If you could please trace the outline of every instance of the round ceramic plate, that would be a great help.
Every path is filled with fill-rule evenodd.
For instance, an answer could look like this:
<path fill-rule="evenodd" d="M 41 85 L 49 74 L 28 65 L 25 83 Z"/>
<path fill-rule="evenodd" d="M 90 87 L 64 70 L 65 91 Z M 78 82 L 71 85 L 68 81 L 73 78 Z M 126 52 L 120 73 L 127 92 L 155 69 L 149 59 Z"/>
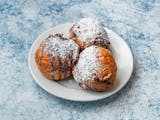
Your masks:
<path fill-rule="evenodd" d="M 55 27 L 43 33 L 35 40 L 30 49 L 28 59 L 29 68 L 32 75 L 35 80 L 43 89 L 52 94 L 58 97 L 69 100 L 76 101 L 93 101 L 105 98 L 110 96 L 116 93 L 117 92 L 126 84 L 130 77 L 132 73 L 133 69 L 133 57 L 130 49 L 127 45 L 124 40 L 115 33 L 107 28 L 105 28 L 108 33 L 110 42 L 111 42 L 111 50 L 116 62 L 118 70 L 117 71 L 116 79 L 114 85 L 109 91 L 103 92 L 96 92 L 88 90 L 85 90 L 79 87 L 74 80 L 73 77 L 71 77 L 67 79 L 59 81 L 58 82 L 49 80 L 45 77 L 43 76 L 39 70 L 36 65 L 35 58 L 34 56 L 36 51 L 40 45 L 43 40 L 47 38 L 48 35 L 53 34 L 59 33 L 63 33 L 66 38 L 69 34 L 69 30 L 73 24 L 71 23 L 67 23 Z"/>

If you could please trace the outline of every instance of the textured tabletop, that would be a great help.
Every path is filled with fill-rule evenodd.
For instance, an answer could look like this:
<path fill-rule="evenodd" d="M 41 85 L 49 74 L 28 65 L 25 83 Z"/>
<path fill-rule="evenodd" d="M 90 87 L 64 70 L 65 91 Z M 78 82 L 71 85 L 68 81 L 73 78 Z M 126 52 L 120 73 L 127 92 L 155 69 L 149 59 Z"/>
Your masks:
<path fill-rule="evenodd" d="M 128 3 L 128 0 L 52 0 L 0 0 L 0 119 L 3 120 L 159 120 L 160 118 L 160 0 L 130 0 Z M 83 103 L 64 100 L 56 97 L 43 90 L 34 80 L 29 72 L 27 60 L 29 50 L 34 40 L 39 34 L 47 29 L 66 22 L 70 22 L 78 20 L 84 17 L 91 17 L 99 19 L 103 24 L 124 38 L 127 43 L 133 52 L 135 65 L 134 73 L 125 87 L 118 93 L 108 98 L 94 102 Z"/>

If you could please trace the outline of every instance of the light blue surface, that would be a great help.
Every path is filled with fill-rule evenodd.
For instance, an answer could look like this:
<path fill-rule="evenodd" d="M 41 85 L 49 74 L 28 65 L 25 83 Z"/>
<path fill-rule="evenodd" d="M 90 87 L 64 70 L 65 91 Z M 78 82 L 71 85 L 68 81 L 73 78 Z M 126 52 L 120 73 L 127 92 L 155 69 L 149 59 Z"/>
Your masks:
<path fill-rule="evenodd" d="M 49 0 L 30 0 L 0 0 L 0 120 L 77 120 L 129 120 L 160 120 L 160 0 L 133 0 L 128 2 L 128 0 Z M 90 17 L 97 18 L 106 26 L 124 38 L 132 50 L 134 55 L 135 63 L 135 72 L 134 74 L 126 86 L 117 94 L 109 98 L 94 102 L 88 103 L 82 103 L 63 100 L 52 95 L 51 95 L 38 86 L 32 77 L 29 71 L 27 62 L 28 52 L 35 38 L 42 32 L 56 25 L 68 22 L 76 21 L 84 17 Z"/>

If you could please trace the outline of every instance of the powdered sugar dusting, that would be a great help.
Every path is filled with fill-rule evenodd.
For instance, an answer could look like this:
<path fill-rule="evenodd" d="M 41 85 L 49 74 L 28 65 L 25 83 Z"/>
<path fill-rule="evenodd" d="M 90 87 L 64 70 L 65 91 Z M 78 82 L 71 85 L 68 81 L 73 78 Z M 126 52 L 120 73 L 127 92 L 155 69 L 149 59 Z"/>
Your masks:
<path fill-rule="evenodd" d="M 94 77 L 95 73 L 97 72 L 99 68 L 98 59 L 96 56 L 98 51 L 96 47 L 97 46 L 92 46 L 85 49 L 85 50 L 81 52 L 79 59 L 74 69 L 75 75 L 74 73 L 74 77 L 77 82 L 81 82 L 85 81 L 93 79 L 91 78 Z"/>
<path fill-rule="evenodd" d="M 73 31 L 76 35 L 76 37 L 83 41 L 93 42 L 97 37 L 100 38 L 105 38 L 103 39 L 99 39 L 102 40 L 109 38 L 108 37 L 107 33 L 103 27 L 97 20 L 90 18 L 84 18 L 82 19 L 78 22 L 77 22 L 73 28 Z"/>
<path fill-rule="evenodd" d="M 50 57 L 59 57 L 59 58 L 64 60 L 69 56 L 71 56 L 74 61 L 76 60 L 79 54 L 79 46 L 71 39 L 62 38 L 62 36 L 60 35 L 50 35 L 45 41 L 45 43 L 44 41 L 45 46 L 44 50 L 48 52 L 50 52 L 48 53 L 52 56 Z"/>

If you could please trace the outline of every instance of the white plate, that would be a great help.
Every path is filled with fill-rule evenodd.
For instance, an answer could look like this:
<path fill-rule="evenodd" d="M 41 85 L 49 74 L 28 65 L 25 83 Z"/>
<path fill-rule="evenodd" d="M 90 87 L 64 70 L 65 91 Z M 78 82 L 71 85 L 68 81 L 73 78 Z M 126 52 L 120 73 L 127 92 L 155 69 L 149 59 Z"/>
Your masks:
<path fill-rule="evenodd" d="M 35 61 L 34 55 L 36 51 L 41 43 L 49 34 L 62 33 L 67 37 L 69 35 L 69 31 L 70 27 L 74 24 L 70 23 L 66 23 L 55 27 L 43 33 L 35 40 L 30 49 L 28 59 L 29 68 L 32 75 L 36 82 L 44 89 L 48 92 L 58 97 L 69 100 L 76 101 L 93 101 L 108 97 L 119 91 L 127 82 L 129 79 L 132 73 L 133 69 L 133 57 L 130 49 L 127 45 L 124 40 L 115 33 L 107 28 L 104 28 L 107 30 L 111 44 L 111 49 L 114 57 L 117 64 L 118 69 L 116 77 L 116 80 L 113 87 L 109 91 L 105 92 L 97 92 L 86 90 L 84 90 L 78 86 L 75 82 L 72 77 L 66 80 L 64 80 L 57 82 L 49 80 L 43 76 L 37 67 Z"/>

